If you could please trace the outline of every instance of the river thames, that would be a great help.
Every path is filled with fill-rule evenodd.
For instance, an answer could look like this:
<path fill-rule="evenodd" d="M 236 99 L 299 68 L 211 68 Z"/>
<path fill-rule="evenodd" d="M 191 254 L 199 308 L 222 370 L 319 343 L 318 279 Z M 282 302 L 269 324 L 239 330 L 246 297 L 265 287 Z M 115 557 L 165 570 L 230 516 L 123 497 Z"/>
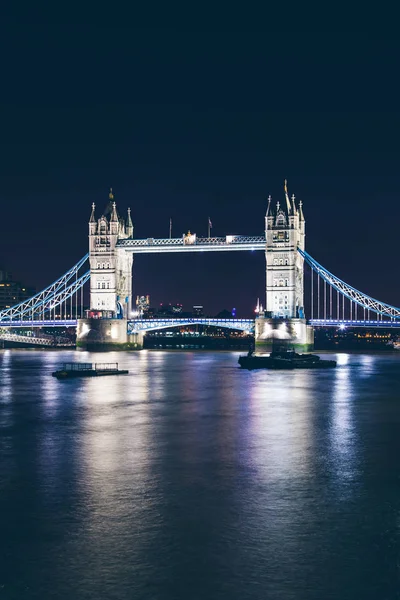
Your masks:
<path fill-rule="evenodd" d="M 150 351 L 97 355 L 85 352 L 1 350 L 0 359 L 0 599 L 119 600 L 267 600 L 393 600 L 400 597 L 400 355 L 337 354 L 338 368 L 324 371 L 242 371 L 237 367 L 238 352 L 184 352 Z M 117 361 L 131 372 L 127 376 L 59 381 L 50 375 L 64 361 Z"/>

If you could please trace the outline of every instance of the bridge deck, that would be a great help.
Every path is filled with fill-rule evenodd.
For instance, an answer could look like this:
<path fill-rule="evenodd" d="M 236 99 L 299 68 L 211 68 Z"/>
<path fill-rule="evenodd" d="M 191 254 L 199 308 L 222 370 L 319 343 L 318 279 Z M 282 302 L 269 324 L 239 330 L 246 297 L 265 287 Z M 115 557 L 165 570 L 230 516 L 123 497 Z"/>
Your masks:
<path fill-rule="evenodd" d="M 254 331 L 254 319 L 229 319 L 207 318 L 198 317 L 200 318 L 186 318 L 140 319 L 136 319 L 128 321 L 128 333 L 143 332 L 154 330 L 164 329 L 172 327 L 186 326 L 195 324 L 198 325 L 211 326 L 238 330 L 250 333 Z"/>

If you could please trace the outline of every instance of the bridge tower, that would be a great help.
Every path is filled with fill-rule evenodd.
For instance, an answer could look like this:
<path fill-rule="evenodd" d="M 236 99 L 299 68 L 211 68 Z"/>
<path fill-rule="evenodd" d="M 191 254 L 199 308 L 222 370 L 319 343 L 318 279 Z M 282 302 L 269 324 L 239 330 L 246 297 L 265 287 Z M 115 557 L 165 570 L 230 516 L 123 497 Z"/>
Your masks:
<path fill-rule="evenodd" d="M 132 307 L 132 273 L 133 255 L 122 248 L 118 248 L 117 244 L 119 240 L 133 237 L 133 226 L 129 208 L 126 222 L 118 213 L 113 193 L 111 188 L 109 195 L 109 202 L 106 209 L 99 219 L 95 218 L 95 206 L 93 202 L 89 225 L 90 296 L 90 307 L 87 318 L 79 320 L 77 335 L 78 345 L 89 347 L 123 344 L 127 344 L 127 319 L 130 315 Z"/>
<path fill-rule="evenodd" d="M 305 249 L 305 220 L 302 207 L 302 202 L 297 203 L 294 195 L 289 199 L 285 180 L 285 197 L 282 206 L 278 200 L 274 208 L 269 196 L 265 220 L 266 252 L 266 312 L 256 320 L 256 344 L 269 350 L 273 338 L 288 339 L 294 344 L 302 348 L 310 348 L 313 344 L 313 329 L 306 325 L 304 310 L 304 260 L 296 249 Z"/>
<path fill-rule="evenodd" d="M 265 222 L 266 244 L 266 307 L 267 315 L 271 317 L 292 319 L 293 318 L 304 319 L 304 301 L 303 278 L 304 260 L 296 248 L 305 249 L 305 221 L 302 208 L 302 201 L 297 207 L 294 194 L 290 202 L 285 183 L 285 189 L 286 203 L 282 207 L 278 200 L 274 210 L 271 206 L 271 198 L 269 198 Z"/>
<path fill-rule="evenodd" d="M 104 214 L 96 221 L 95 214 L 95 206 L 93 202 L 89 225 L 89 244 L 90 280 L 90 310 L 99 311 L 110 317 L 125 318 L 130 314 L 132 303 L 132 269 L 133 255 L 120 250 L 116 246 L 119 239 L 125 239 L 132 236 L 133 228 L 129 209 L 126 223 L 118 214 L 113 194 L 111 189 L 109 196 L 109 203 Z"/>

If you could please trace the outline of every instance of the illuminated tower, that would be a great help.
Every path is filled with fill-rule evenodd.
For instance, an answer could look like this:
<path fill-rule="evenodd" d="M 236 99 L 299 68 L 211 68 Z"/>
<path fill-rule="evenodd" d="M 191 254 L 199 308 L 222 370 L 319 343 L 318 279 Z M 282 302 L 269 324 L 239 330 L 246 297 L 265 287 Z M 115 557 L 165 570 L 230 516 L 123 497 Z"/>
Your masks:
<path fill-rule="evenodd" d="M 278 200 L 274 210 L 271 206 L 271 197 L 269 197 L 265 220 L 266 244 L 266 316 L 275 318 L 304 319 L 303 260 L 297 251 L 298 247 L 304 250 L 305 246 L 305 221 L 302 209 L 302 202 L 300 201 L 297 208 L 294 195 L 289 199 L 285 180 L 285 204 L 281 206 Z"/>
<path fill-rule="evenodd" d="M 89 223 L 89 250 L 90 272 L 90 310 L 102 311 L 103 316 L 125 318 L 130 314 L 132 293 L 132 269 L 133 255 L 117 247 L 118 240 L 132 237 L 133 227 L 129 209 L 127 223 L 118 215 L 114 197 L 111 188 L 109 196 L 109 203 L 104 214 L 96 221 L 95 214 L 95 204 L 92 205 L 92 211 Z"/>

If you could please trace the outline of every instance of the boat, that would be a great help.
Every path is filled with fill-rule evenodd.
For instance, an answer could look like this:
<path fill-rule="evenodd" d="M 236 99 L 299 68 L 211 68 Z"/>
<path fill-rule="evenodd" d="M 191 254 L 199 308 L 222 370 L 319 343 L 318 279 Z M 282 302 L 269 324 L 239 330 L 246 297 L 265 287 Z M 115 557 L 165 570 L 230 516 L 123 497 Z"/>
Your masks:
<path fill-rule="evenodd" d="M 52 376 L 60 379 L 64 379 L 82 377 L 92 377 L 112 375 L 119 375 L 128 374 L 129 370 L 119 370 L 118 363 L 64 363 L 61 369 L 52 373 Z"/>
<path fill-rule="evenodd" d="M 335 360 L 322 360 L 318 355 L 310 354 L 298 354 L 293 350 L 282 349 L 278 350 L 274 350 L 269 354 L 255 354 L 251 351 L 245 356 L 240 356 L 238 361 L 241 368 L 250 370 L 263 368 L 270 369 L 280 369 L 284 370 L 301 369 L 314 369 L 335 368 L 337 364 Z"/>

